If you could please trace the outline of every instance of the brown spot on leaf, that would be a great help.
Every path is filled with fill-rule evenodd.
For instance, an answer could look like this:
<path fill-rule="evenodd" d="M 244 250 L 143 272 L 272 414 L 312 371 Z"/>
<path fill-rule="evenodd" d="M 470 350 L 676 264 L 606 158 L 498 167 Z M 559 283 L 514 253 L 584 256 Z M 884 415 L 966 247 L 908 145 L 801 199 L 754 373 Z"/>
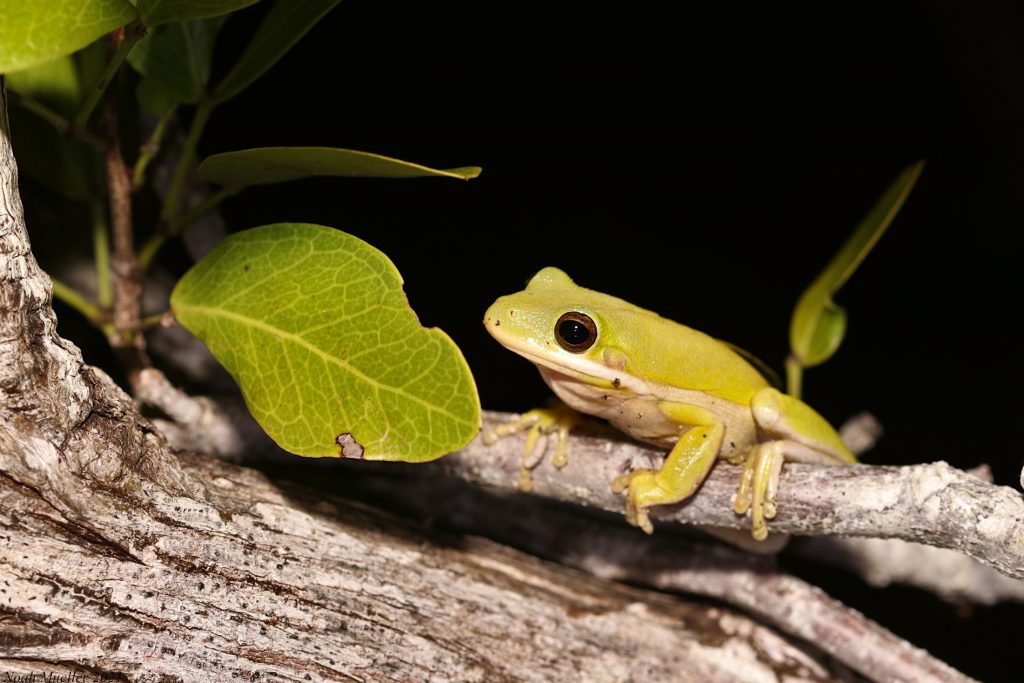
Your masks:
<path fill-rule="evenodd" d="M 351 434 L 346 432 L 341 434 L 336 437 L 336 443 L 341 447 L 340 456 L 345 458 L 362 459 L 364 452 L 363 446 L 359 444 Z"/>

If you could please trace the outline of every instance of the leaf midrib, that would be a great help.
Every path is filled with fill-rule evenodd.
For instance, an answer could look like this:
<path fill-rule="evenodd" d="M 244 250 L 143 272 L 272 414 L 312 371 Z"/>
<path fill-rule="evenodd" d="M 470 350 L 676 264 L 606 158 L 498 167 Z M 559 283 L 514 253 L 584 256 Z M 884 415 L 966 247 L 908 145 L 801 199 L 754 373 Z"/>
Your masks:
<path fill-rule="evenodd" d="M 384 384 L 367 375 L 355 367 L 315 346 L 299 335 L 236 312 L 212 307 L 180 304 L 174 307 L 182 313 L 189 312 L 203 314 L 216 318 L 222 318 L 234 321 L 282 338 L 290 340 L 318 356 L 329 363 L 345 369 L 376 388 L 394 392 L 432 411 L 441 413 L 461 423 L 469 425 L 473 422 L 439 406 L 430 403 L 410 393 L 401 387 Z"/>

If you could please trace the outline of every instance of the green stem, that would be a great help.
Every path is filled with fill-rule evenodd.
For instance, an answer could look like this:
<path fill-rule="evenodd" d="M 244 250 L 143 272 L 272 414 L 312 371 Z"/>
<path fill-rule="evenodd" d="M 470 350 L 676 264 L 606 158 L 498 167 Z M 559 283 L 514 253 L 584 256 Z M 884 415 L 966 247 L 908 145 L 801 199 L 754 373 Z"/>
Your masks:
<path fill-rule="evenodd" d="M 215 208 L 222 200 L 231 196 L 240 191 L 241 187 L 225 187 L 209 196 L 202 202 L 184 214 L 176 217 L 169 223 L 164 223 L 148 240 L 139 253 L 139 263 L 143 272 L 147 269 L 165 242 L 171 237 L 177 236 L 188 224 Z"/>
<path fill-rule="evenodd" d="M 52 288 L 53 296 L 79 312 L 93 324 L 98 326 L 102 324 L 103 316 L 101 310 L 84 296 L 64 283 L 51 276 Z"/>
<path fill-rule="evenodd" d="M 72 124 L 67 118 L 54 111 L 42 103 L 28 96 L 12 91 L 7 91 L 22 108 L 36 115 L 52 126 L 59 134 L 66 135 L 71 132 Z M 105 149 L 106 144 L 103 139 L 87 131 L 75 131 L 75 136 L 95 149 L 100 151 Z"/>
<path fill-rule="evenodd" d="M 97 291 L 98 303 L 103 310 L 109 310 L 113 304 L 113 292 L 110 259 L 110 234 L 105 202 L 98 199 L 91 199 L 89 203 L 92 221 L 94 260 L 97 279 Z"/>
<path fill-rule="evenodd" d="M 791 355 L 785 359 L 785 366 L 787 382 L 787 393 L 795 398 L 800 398 L 802 391 L 802 376 L 803 366 L 795 356 Z"/>
<path fill-rule="evenodd" d="M 142 317 L 141 323 L 143 328 L 152 328 L 161 325 L 164 317 L 169 312 L 165 312 Z"/>
<path fill-rule="evenodd" d="M 51 109 L 42 103 L 26 95 L 13 91 L 9 91 L 10 94 L 21 107 L 37 115 L 56 129 L 59 134 L 66 134 L 70 129 L 70 121 L 65 117 Z"/>
<path fill-rule="evenodd" d="M 171 120 L 176 112 L 176 107 L 172 105 L 159 119 L 150 137 L 140 148 L 139 154 L 133 169 L 133 190 L 138 191 L 144 184 L 147 167 L 160 150 L 162 139 Z"/>
<path fill-rule="evenodd" d="M 146 27 L 140 22 L 135 22 L 124 27 L 124 38 L 120 42 L 115 53 L 84 101 L 72 122 L 72 130 L 77 133 L 86 130 L 90 116 L 110 83 L 133 47 L 146 34 Z"/>
<path fill-rule="evenodd" d="M 195 157 L 198 142 L 215 105 L 208 100 L 202 100 L 197 106 L 192 124 L 173 175 L 171 182 L 160 217 L 163 223 L 169 224 L 176 213 L 188 174 L 191 170 Z"/>

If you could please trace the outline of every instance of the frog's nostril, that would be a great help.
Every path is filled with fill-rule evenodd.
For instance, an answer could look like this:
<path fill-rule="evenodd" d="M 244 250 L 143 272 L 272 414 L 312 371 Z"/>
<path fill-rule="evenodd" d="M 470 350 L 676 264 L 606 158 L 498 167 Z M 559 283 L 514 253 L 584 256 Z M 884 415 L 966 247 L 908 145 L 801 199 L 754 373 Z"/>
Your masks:
<path fill-rule="evenodd" d="M 514 310 L 510 310 L 509 313 L 509 317 L 514 318 L 516 314 L 516 311 Z"/>

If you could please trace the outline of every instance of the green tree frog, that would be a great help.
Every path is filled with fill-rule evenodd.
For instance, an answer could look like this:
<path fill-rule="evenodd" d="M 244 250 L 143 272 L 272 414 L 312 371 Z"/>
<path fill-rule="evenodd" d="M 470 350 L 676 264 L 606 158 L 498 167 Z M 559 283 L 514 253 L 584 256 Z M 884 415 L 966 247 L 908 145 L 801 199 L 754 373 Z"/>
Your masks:
<path fill-rule="evenodd" d="M 499 343 L 535 364 L 549 387 L 571 409 L 605 419 L 635 439 L 671 449 L 659 470 L 634 469 L 611 482 L 615 492 L 626 492 L 626 520 L 650 534 L 653 530 L 647 508 L 681 501 L 695 492 L 718 457 L 744 465 L 734 505 L 736 514 L 751 514 L 752 537 L 761 541 L 767 536 L 766 520 L 775 516 L 778 479 L 784 460 L 829 464 L 849 464 L 857 461 L 828 422 L 804 402 L 780 392 L 728 344 L 615 297 L 578 286 L 563 271 L 549 266 L 535 275 L 523 291 L 499 298 L 485 313 L 484 326 Z M 565 465 L 570 421 L 549 411 L 535 410 L 484 435 L 488 441 L 530 428 L 520 481 L 529 482 L 529 469 L 540 462 L 532 454 L 538 434 L 557 433 L 554 466 Z"/>

